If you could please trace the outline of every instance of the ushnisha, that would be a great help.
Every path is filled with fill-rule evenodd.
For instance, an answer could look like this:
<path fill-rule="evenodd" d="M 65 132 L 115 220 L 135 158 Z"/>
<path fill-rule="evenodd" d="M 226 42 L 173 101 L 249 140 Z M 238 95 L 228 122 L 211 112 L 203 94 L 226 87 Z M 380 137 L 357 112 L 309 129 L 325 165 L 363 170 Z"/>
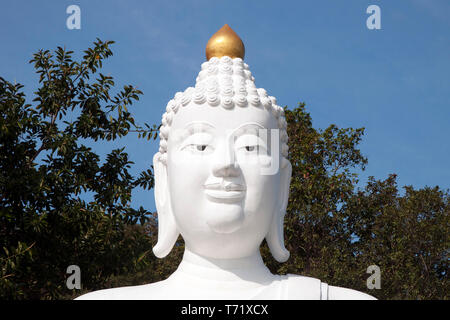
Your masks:
<path fill-rule="evenodd" d="M 194 87 L 187 88 L 184 92 L 178 92 L 168 104 L 162 119 L 159 150 L 153 157 L 155 180 L 155 199 L 158 216 L 158 242 L 153 249 L 156 256 L 162 258 L 169 254 L 180 234 L 185 242 L 185 250 L 182 261 L 175 272 L 165 280 L 151 284 L 94 291 L 77 299 L 323 299 L 375 299 L 371 296 L 354 290 L 331 286 L 314 278 L 290 274 L 281 276 L 272 274 L 263 262 L 258 248 L 265 238 L 276 261 L 283 262 L 289 258 L 289 253 L 284 246 L 283 225 L 288 199 L 292 167 L 288 159 L 287 132 L 284 111 L 264 89 L 257 89 L 248 65 L 243 62 L 245 51 L 243 40 L 226 24 L 209 40 L 206 50 L 207 62 L 203 63 Z M 260 132 L 274 133 L 275 139 L 265 139 Z M 267 171 L 268 167 L 277 169 Z"/>

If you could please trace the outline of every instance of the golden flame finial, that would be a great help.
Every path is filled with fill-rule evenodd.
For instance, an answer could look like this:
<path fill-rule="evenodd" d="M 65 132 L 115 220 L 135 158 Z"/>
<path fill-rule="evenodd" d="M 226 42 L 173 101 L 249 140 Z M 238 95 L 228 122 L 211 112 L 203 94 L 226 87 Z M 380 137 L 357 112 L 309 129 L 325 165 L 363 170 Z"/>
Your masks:
<path fill-rule="evenodd" d="M 245 53 L 245 48 L 243 43 L 240 37 L 226 24 L 222 28 L 217 31 L 209 40 L 206 46 L 206 55 L 207 61 L 213 57 L 217 57 L 228 56 L 231 58 L 238 58 L 244 59 Z"/>

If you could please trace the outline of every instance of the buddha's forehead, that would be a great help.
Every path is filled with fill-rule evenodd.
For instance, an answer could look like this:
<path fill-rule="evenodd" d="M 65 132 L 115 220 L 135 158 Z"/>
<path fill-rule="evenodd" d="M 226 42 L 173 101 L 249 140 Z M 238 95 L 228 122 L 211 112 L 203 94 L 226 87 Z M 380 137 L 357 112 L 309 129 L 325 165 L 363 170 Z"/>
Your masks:
<path fill-rule="evenodd" d="M 226 109 L 220 106 L 212 107 L 214 106 L 190 104 L 185 107 L 181 107 L 173 118 L 172 129 L 183 129 L 190 124 L 194 122 L 201 122 L 209 124 L 218 131 L 224 131 L 223 132 L 236 129 L 248 123 L 257 124 L 262 128 L 273 129 L 278 129 L 277 119 L 266 108 L 249 106 L 244 108 L 236 107 L 232 109 Z"/>

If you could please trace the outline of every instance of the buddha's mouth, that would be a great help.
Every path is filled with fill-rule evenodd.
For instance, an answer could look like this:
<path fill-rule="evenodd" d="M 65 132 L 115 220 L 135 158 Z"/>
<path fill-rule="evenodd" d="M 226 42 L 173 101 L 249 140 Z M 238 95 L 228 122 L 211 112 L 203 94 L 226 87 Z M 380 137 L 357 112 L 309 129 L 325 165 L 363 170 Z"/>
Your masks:
<path fill-rule="evenodd" d="M 213 183 L 204 185 L 206 195 L 212 200 L 239 200 L 243 198 L 245 194 L 246 187 L 243 185 L 232 183 L 222 182 L 220 183 Z"/>

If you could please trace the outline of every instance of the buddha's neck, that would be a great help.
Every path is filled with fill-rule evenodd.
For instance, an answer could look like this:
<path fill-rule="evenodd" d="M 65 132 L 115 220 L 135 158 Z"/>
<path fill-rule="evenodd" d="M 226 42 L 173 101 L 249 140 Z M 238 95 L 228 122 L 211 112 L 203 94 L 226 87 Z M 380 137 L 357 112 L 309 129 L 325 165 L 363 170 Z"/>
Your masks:
<path fill-rule="evenodd" d="M 179 276 L 186 275 L 190 277 L 207 280 L 226 281 L 245 281 L 261 283 L 270 282 L 273 276 L 264 264 L 259 251 L 250 256 L 236 259 L 217 259 L 201 256 L 193 252 L 186 248 L 183 257 L 182 261 L 176 272 Z"/>

